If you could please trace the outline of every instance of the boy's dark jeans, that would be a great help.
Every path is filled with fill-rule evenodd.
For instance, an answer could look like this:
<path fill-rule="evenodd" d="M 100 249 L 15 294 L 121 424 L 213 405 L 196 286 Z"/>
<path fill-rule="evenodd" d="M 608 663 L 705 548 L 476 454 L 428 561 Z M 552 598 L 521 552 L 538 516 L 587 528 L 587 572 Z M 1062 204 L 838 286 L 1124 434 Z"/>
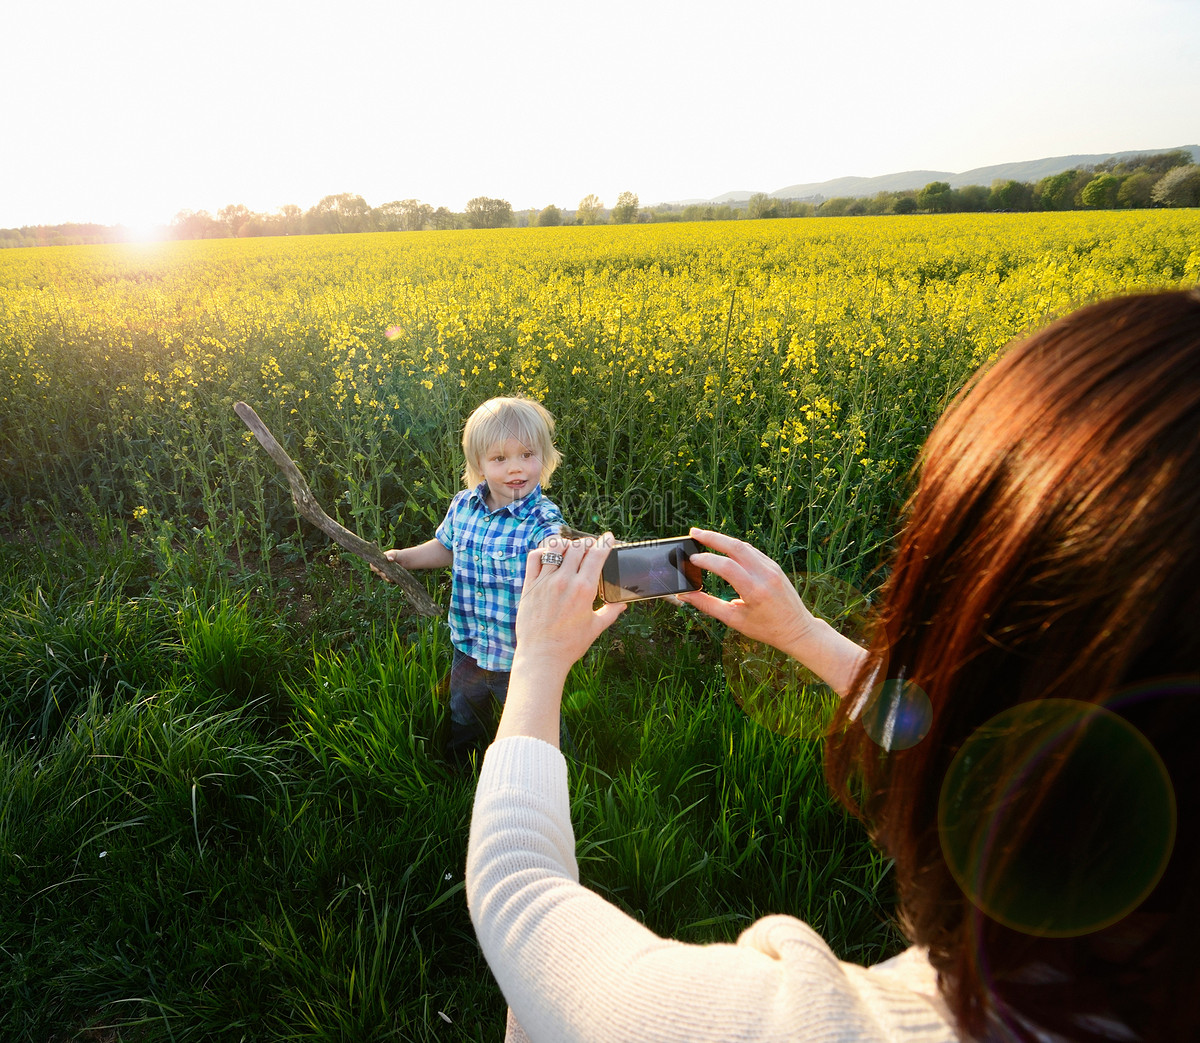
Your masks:
<path fill-rule="evenodd" d="M 473 750 L 481 750 L 491 743 L 494 732 L 498 707 L 503 706 L 507 695 L 510 672 L 488 670 L 480 667 L 475 659 L 454 648 L 449 684 L 450 722 L 450 734 L 446 747 L 447 758 L 465 764 Z M 571 741 L 564 719 L 560 714 L 560 746 L 565 753 L 571 748 Z"/>
<path fill-rule="evenodd" d="M 510 674 L 506 671 L 494 671 L 481 668 L 475 659 L 454 648 L 449 688 L 450 698 L 450 735 L 446 748 L 447 756 L 453 760 L 466 760 L 472 750 L 485 748 L 489 743 L 494 730 L 497 705 L 502 706 L 506 698 Z"/>

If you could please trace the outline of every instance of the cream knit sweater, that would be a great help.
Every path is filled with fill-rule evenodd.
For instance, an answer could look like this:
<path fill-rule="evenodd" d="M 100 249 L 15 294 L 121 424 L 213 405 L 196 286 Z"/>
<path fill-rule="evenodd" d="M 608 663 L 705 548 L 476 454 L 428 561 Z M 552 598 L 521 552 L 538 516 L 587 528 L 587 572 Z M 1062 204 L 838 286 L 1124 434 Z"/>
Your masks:
<path fill-rule="evenodd" d="M 937 990 L 935 975 L 922 950 L 913 949 L 870 969 L 839 961 L 818 934 L 802 922 L 787 916 L 768 916 L 749 927 L 734 944 L 690 945 L 659 937 L 579 882 L 570 817 L 566 763 L 557 749 L 534 738 L 514 737 L 494 742 L 486 755 L 475 799 L 467 867 L 467 900 L 482 949 L 510 1007 L 509 1040 L 521 1039 L 521 1026 L 532 1043 L 708 1043 L 712 1041 L 957 1041 L 959 1037 Z"/>

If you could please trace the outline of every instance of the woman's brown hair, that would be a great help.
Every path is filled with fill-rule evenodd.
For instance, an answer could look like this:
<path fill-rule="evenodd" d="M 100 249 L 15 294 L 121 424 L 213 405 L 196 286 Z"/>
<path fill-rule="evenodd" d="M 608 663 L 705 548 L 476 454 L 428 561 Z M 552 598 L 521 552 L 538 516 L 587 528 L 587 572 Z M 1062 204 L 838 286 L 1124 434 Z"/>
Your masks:
<path fill-rule="evenodd" d="M 928 947 L 944 995 L 964 1034 L 976 1039 L 1186 1039 L 1199 1035 L 1200 856 L 1200 293 L 1170 292 L 1116 298 L 1083 308 L 1012 346 L 956 397 L 923 448 L 867 663 L 835 718 L 826 746 L 826 770 L 834 792 L 861 817 L 895 865 L 901 922 L 912 942 Z M 1107 864 L 1153 836 L 1156 850 L 1132 853 L 1149 865 L 1142 885 L 1105 914 L 1082 913 Z M 868 725 L 897 693 L 920 701 L 929 733 L 904 750 Z M 971 853 L 956 846 L 964 836 L 979 842 Z M 1094 736 L 1105 737 L 1097 771 Z"/>

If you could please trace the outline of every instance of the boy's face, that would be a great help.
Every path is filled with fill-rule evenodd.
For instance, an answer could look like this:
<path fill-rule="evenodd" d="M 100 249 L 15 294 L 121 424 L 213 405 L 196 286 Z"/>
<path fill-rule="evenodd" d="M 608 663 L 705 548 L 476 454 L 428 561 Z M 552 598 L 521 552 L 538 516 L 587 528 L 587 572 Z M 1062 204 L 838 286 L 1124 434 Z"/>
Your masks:
<path fill-rule="evenodd" d="M 489 447 L 480 463 L 480 471 L 487 483 L 489 504 L 493 509 L 521 498 L 530 493 L 540 481 L 542 469 L 542 461 L 536 449 L 515 438 Z"/>

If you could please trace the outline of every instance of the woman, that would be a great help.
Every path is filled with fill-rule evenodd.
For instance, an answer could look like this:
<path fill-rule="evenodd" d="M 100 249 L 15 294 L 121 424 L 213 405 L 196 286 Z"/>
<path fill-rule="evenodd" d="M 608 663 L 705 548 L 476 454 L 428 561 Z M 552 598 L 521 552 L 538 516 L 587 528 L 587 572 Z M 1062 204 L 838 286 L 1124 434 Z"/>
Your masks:
<path fill-rule="evenodd" d="M 556 750 L 561 692 L 568 670 L 624 606 L 592 607 L 606 546 L 567 545 L 560 566 L 532 554 L 517 621 L 517 650 L 505 713 L 479 779 L 468 860 L 468 901 L 483 950 L 519 1024 L 532 1040 L 1180 1040 L 1200 1037 L 1198 858 L 1200 690 L 1200 294 L 1144 294 L 1090 305 L 1017 344 L 958 395 L 924 448 L 874 634 L 865 652 L 810 615 L 779 567 L 750 546 L 714 532 L 692 530 L 712 550 L 693 559 L 731 584 L 739 597 L 727 603 L 703 593 L 683 596 L 696 608 L 799 659 L 845 695 L 826 742 L 826 773 L 834 790 L 864 821 L 895 866 L 901 924 L 912 944 L 901 956 L 869 969 L 841 962 L 809 926 L 783 915 L 759 920 L 732 945 L 690 946 L 658 937 L 577 882 L 564 761 Z M 928 713 L 911 742 L 893 742 L 870 723 L 904 715 L 908 698 Z"/>

